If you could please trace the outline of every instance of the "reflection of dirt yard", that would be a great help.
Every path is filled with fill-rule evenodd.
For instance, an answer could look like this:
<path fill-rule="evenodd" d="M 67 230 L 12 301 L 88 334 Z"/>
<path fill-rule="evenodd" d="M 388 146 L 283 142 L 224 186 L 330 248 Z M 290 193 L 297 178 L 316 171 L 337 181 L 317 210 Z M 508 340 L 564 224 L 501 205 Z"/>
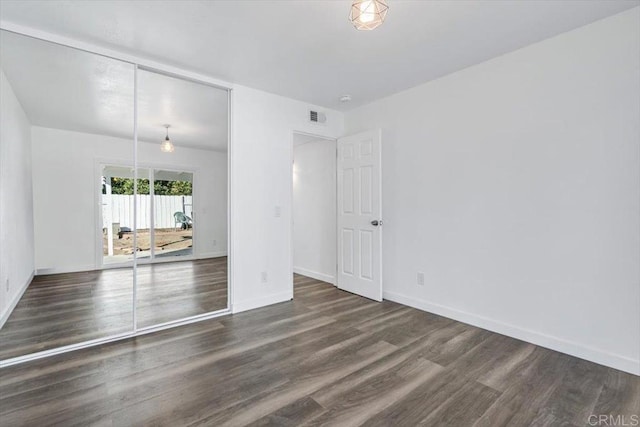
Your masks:
<path fill-rule="evenodd" d="M 192 247 L 192 229 L 175 231 L 172 227 L 171 229 L 155 229 L 155 251 L 157 255 L 163 252 L 171 252 Z M 121 239 L 114 233 L 113 246 L 113 255 L 131 255 L 133 252 L 133 233 L 124 233 Z M 139 251 L 150 251 L 150 234 L 148 229 L 144 230 L 138 230 L 137 243 Z M 108 255 L 108 239 L 106 233 L 103 236 L 103 254 Z"/>

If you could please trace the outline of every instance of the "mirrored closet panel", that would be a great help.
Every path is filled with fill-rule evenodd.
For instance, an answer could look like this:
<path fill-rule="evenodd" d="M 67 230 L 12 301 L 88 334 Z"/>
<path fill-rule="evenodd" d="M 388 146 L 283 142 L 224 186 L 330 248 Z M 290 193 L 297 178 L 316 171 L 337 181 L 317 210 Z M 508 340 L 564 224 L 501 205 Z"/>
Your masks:
<path fill-rule="evenodd" d="M 227 156 L 228 126 L 228 91 L 192 81 L 147 70 L 138 69 L 138 162 L 139 214 L 137 232 L 138 251 L 136 315 L 138 329 L 226 309 L 228 301 L 227 270 Z"/>
<path fill-rule="evenodd" d="M 6 359 L 131 332 L 133 328 L 133 250 L 129 242 L 134 226 L 131 212 L 132 200 L 116 200 L 116 195 L 134 195 L 126 183 L 130 180 L 134 165 L 134 65 L 82 51 L 8 32 L 2 30 L 0 37 L 2 119 L 1 132 L 1 235 L 0 262 L 1 300 L 0 359 Z"/>
<path fill-rule="evenodd" d="M 70 346 L 77 347 L 133 335 L 141 330 L 201 319 L 228 308 L 227 229 L 229 91 L 138 67 L 134 64 L 1 30 L 0 35 L 1 130 L 0 153 L 0 362 Z"/>

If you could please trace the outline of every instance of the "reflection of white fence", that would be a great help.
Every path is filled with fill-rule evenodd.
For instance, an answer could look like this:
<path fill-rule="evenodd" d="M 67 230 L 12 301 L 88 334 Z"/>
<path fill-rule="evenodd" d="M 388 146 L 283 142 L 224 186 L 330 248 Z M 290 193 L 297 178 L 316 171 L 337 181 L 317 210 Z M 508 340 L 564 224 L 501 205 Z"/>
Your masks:
<path fill-rule="evenodd" d="M 106 195 L 102 194 L 102 209 L 103 227 L 107 228 L 110 223 L 119 223 L 121 227 L 134 228 L 134 200 L 137 200 L 138 207 L 137 214 L 137 225 L 138 229 L 146 229 L 151 228 L 150 218 L 151 206 L 151 195 Z M 188 216 L 193 218 L 192 211 L 192 196 L 176 196 L 154 195 L 154 228 L 174 228 L 174 212 L 183 212 Z M 110 211 L 110 204 L 112 217 L 109 221 Z"/>

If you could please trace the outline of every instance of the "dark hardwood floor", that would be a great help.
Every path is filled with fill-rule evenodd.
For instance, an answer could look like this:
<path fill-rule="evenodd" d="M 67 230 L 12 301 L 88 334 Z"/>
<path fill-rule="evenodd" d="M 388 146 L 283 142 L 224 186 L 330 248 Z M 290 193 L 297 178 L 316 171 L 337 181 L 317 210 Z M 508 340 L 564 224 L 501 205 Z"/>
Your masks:
<path fill-rule="evenodd" d="M 0 370 L 0 424 L 8 426 L 32 425 L 99 426 L 159 425 L 174 426 L 312 425 L 429 426 L 586 426 L 590 414 L 632 415 L 640 413 L 640 381 L 638 377 L 391 302 L 376 303 L 339 290 L 322 282 L 296 275 L 293 301 L 15 366 Z"/>
<path fill-rule="evenodd" d="M 132 268 L 36 276 L 0 332 L 0 360 L 131 331 L 132 327 L 133 283 Z M 137 316 L 139 328 L 227 308 L 227 257 L 193 261 L 185 261 L 138 266 Z"/>

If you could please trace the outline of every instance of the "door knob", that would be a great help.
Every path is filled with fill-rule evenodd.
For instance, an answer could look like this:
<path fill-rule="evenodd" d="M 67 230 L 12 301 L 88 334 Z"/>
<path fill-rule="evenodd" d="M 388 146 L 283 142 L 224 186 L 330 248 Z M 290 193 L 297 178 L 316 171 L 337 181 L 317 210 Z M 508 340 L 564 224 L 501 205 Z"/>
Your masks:
<path fill-rule="evenodd" d="M 377 220 L 373 220 L 372 222 L 371 220 L 371 225 L 375 226 L 382 225 L 382 221 Z"/>

